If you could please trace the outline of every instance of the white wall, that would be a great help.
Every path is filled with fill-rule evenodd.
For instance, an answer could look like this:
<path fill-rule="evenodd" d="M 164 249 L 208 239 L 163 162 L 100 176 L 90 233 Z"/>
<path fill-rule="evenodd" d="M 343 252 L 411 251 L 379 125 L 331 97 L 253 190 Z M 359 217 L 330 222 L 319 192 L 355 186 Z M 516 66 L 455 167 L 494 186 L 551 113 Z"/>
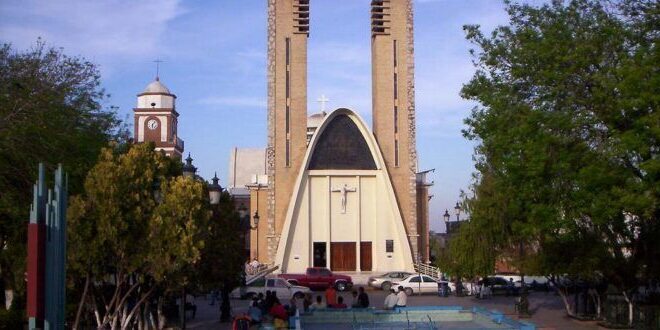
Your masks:
<path fill-rule="evenodd" d="M 152 108 L 151 102 L 157 104 L 153 108 L 175 108 L 175 101 L 174 97 L 166 95 L 143 95 L 138 97 L 137 108 Z"/>

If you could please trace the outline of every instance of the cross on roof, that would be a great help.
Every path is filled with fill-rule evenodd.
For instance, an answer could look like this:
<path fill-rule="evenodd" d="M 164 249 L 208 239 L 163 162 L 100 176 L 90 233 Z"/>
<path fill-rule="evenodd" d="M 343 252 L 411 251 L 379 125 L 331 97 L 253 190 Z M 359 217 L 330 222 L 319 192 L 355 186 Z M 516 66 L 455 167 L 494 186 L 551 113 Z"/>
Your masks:
<path fill-rule="evenodd" d="M 157 59 L 153 61 L 156 63 L 156 80 L 159 80 L 159 64 L 164 62 L 163 60 Z"/>
<path fill-rule="evenodd" d="M 323 93 L 320 98 L 316 100 L 321 104 L 321 112 L 325 112 L 325 104 L 329 101 L 330 101 Z"/>

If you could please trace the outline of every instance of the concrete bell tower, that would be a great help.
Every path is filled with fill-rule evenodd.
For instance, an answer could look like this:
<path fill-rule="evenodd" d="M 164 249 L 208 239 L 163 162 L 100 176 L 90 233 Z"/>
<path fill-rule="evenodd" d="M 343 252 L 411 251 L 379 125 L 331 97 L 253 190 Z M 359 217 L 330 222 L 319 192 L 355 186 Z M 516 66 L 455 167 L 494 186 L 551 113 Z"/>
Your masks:
<path fill-rule="evenodd" d="M 280 235 L 295 182 L 306 150 L 307 140 L 307 41 L 309 33 L 309 0 L 268 0 L 268 128 L 267 169 L 269 189 L 267 207 L 267 254 L 268 261 L 274 260 Z"/>
<path fill-rule="evenodd" d="M 390 176 L 410 243 L 414 259 L 419 255 L 418 243 L 419 237 L 417 226 L 417 205 L 416 183 L 417 161 L 415 134 L 414 71 L 413 16 L 412 0 L 371 0 L 372 79 L 372 101 L 373 131 L 380 147 Z"/>
<path fill-rule="evenodd" d="M 156 150 L 163 150 L 167 155 L 181 158 L 184 148 L 184 142 L 177 136 L 177 129 L 179 113 L 176 110 L 176 96 L 157 78 L 147 86 L 144 91 L 137 95 L 137 105 L 134 109 L 134 139 L 135 143 L 152 142 L 156 145 Z"/>

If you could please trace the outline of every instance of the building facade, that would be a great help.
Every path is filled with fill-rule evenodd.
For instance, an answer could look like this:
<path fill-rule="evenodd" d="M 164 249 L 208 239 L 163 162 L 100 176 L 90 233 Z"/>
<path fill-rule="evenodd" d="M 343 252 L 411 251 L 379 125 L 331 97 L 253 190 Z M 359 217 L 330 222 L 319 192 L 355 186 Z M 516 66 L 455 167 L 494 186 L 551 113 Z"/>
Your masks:
<path fill-rule="evenodd" d="M 366 8 L 371 14 L 373 128 L 369 129 L 358 115 L 348 108 L 307 116 L 307 40 L 309 36 L 309 0 L 268 0 L 268 142 L 266 150 L 265 183 L 250 191 L 250 212 L 259 214 L 258 234 L 251 240 L 259 250 L 250 254 L 263 262 L 278 265 L 281 271 L 301 271 L 308 267 L 317 266 L 344 271 L 367 271 L 412 270 L 414 263 L 428 261 L 428 183 L 418 175 L 415 133 L 413 37 L 413 9 L 411 0 L 375 0 Z"/>

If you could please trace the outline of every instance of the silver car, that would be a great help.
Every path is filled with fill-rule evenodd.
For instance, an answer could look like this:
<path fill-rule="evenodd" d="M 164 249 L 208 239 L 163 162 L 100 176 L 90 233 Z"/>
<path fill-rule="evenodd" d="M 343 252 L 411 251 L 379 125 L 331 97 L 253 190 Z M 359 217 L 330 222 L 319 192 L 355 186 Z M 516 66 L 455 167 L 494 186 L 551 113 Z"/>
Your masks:
<path fill-rule="evenodd" d="M 402 272 L 394 271 L 395 272 L 390 272 L 380 275 L 381 276 L 370 277 L 368 281 L 369 286 L 387 291 L 391 288 L 393 282 L 399 282 L 413 273 L 406 272 Z"/>

